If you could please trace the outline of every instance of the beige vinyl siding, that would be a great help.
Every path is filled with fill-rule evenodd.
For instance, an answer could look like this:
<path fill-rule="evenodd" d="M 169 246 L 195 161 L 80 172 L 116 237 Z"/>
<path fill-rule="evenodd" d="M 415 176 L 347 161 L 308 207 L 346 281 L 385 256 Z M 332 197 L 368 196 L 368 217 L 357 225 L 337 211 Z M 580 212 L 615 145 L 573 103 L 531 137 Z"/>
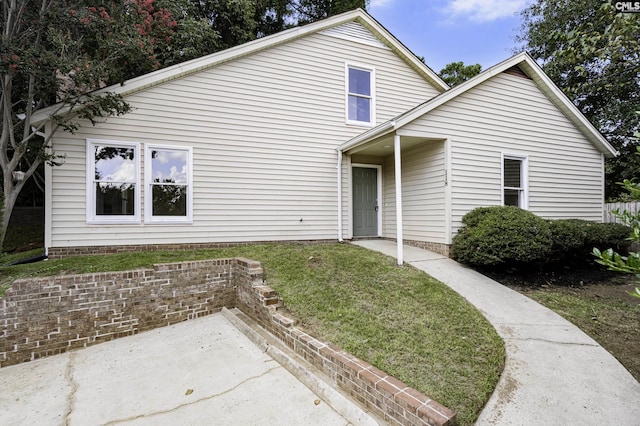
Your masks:
<path fill-rule="evenodd" d="M 123 117 L 113 117 L 94 127 L 88 124 L 75 134 L 59 133 L 54 140 L 55 152 L 66 155 L 65 165 L 51 169 L 52 212 L 51 247 L 94 245 L 326 239 L 337 238 L 337 146 L 364 131 L 366 127 L 345 125 L 345 61 L 375 65 L 377 93 L 376 103 L 377 121 L 381 122 L 435 95 L 437 91 L 391 50 L 319 34 L 312 35 L 129 95 L 126 99 L 135 109 Z M 141 143 L 140 157 L 147 143 L 193 147 L 193 225 L 87 225 L 85 212 L 86 138 Z M 142 190 L 135 201 L 143 202 Z"/>
<path fill-rule="evenodd" d="M 449 135 L 451 142 L 452 167 L 450 183 L 452 187 L 452 215 L 453 235 L 460 228 L 462 215 L 479 206 L 499 205 L 501 201 L 501 153 L 528 156 L 529 210 L 546 218 L 577 218 L 600 221 L 602 217 L 603 189 L 603 161 L 600 153 L 548 99 L 531 80 L 502 73 L 445 104 L 405 127 L 407 130 Z"/>
<path fill-rule="evenodd" d="M 409 240 L 445 243 L 446 232 L 445 223 L 445 177 L 444 166 L 445 162 L 443 141 L 425 141 L 419 145 L 402 151 L 401 161 L 402 169 L 403 230 L 404 238 Z M 396 238 L 395 183 L 394 156 L 388 156 L 384 165 L 383 194 L 384 204 L 383 217 L 383 237 Z"/>

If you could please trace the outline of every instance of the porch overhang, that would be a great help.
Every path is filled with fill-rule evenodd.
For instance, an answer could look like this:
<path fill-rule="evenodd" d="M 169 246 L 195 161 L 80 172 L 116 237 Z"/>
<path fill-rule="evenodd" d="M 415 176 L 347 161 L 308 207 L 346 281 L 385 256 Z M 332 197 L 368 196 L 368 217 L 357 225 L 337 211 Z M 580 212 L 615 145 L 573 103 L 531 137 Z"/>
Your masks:
<path fill-rule="evenodd" d="M 419 143 L 423 138 L 408 136 L 404 137 L 395 129 L 396 125 L 395 121 L 391 120 L 358 136 L 337 148 L 340 163 L 341 163 L 343 154 L 351 155 L 356 154 L 383 157 L 394 156 L 395 184 L 395 214 L 396 218 L 397 262 L 398 265 L 403 265 L 404 261 L 403 256 L 403 223 L 401 153 L 401 141 L 412 146 Z M 338 194 L 338 199 L 342 201 L 342 192 L 341 177 L 339 177 Z M 342 239 L 341 230 L 341 220 L 340 223 L 339 239 Z M 339 203 L 339 211 L 341 208 L 341 203 Z M 339 176 L 341 176 L 341 170 L 339 170 Z"/>

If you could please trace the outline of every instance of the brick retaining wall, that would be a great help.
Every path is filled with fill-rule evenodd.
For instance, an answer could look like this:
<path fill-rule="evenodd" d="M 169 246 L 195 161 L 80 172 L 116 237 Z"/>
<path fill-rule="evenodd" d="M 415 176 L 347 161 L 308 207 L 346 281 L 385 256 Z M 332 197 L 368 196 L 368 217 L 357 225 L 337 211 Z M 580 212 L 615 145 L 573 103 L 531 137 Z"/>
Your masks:
<path fill-rule="evenodd" d="M 296 328 L 294 321 L 278 312 L 281 301 L 277 293 L 263 283 L 263 274 L 260 263 L 246 259 L 237 259 L 242 266 L 244 278 L 237 281 L 237 293 L 239 309 L 284 343 L 288 347 L 326 374 L 334 384 L 391 424 L 406 425 L 454 425 L 456 416 L 454 412 L 395 378 L 333 345 L 327 344 Z"/>
<path fill-rule="evenodd" d="M 239 258 L 162 264 L 143 270 L 62 276 L 17 280 L 0 301 L 0 367 L 11 365 L 125 336 L 217 312 L 224 307 L 237 308 L 279 339 L 286 345 L 326 374 L 334 384 L 390 423 L 401 425 L 455 425 L 455 413 L 391 376 L 335 346 L 327 344 L 296 328 L 294 321 L 278 312 L 283 303 L 277 293 L 264 284 L 260 262 Z"/>
<path fill-rule="evenodd" d="M 235 287 L 231 282 L 233 259 L 215 260 L 154 265 L 153 269 L 50 277 L 16 280 L 0 301 L 0 367 L 11 365 L 121 337 L 217 312 L 224 307 L 235 306 Z"/>

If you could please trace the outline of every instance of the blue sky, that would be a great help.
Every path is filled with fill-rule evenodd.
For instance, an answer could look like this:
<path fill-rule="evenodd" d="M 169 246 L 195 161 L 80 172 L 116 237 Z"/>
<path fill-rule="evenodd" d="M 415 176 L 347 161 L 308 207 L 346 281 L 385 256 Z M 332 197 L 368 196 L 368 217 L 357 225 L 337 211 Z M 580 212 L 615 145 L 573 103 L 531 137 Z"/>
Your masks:
<path fill-rule="evenodd" d="M 519 32 L 522 20 L 518 13 L 528 4 L 529 0 L 370 0 L 368 12 L 404 44 L 416 54 L 425 57 L 425 62 L 437 73 L 448 63 L 462 61 L 467 65 L 478 63 L 482 65 L 483 70 L 511 56 L 513 48 L 517 46 L 515 37 Z"/>

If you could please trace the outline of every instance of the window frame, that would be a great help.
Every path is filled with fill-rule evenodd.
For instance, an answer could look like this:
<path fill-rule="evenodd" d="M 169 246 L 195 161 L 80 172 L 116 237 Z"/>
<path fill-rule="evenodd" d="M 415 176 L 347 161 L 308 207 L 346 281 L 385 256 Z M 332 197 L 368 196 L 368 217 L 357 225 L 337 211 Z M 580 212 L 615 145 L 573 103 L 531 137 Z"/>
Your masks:
<path fill-rule="evenodd" d="M 145 208 L 144 209 L 145 224 L 193 224 L 193 151 L 192 147 L 147 143 L 149 144 L 145 144 L 144 191 Z M 152 187 L 154 184 L 153 180 L 152 159 L 152 150 L 183 151 L 187 153 L 187 166 L 188 170 L 187 177 L 187 187 L 186 216 L 157 216 L 153 215 L 153 194 Z"/>
<path fill-rule="evenodd" d="M 529 210 L 529 178 L 528 180 L 529 168 L 528 164 L 529 160 L 528 155 L 524 154 L 503 153 L 501 155 L 501 205 L 505 206 L 505 190 L 514 190 L 518 191 L 518 207 L 525 210 Z M 509 187 L 505 186 L 505 171 L 504 164 L 505 160 L 509 160 L 520 161 L 521 165 L 520 170 L 520 179 L 521 187 Z"/>
<path fill-rule="evenodd" d="M 140 193 L 141 189 L 140 172 L 141 161 L 140 154 L 140 143 L 134 142 L 94 139 L 86 139 L 86 186 L 85 190 L 86 196 L 86 224 L 141 224 L 141 201 Z M 96 207 L 97 197 L 95 185 L 95 146 L 104 146 L 134 149 L 134 161 L 136 169 L 134 183 L 136 189 L 134 189 L 134 215 L 100 215 L 96 214 Z"/>
<path fill-rule="evenodd" d="M 345 119 L 347 124 L 371 127 L 375 126 L 376 116 L 376 82 L 375 67 L 366 65 L 358 64 L 350 62 L 345 62 Z M 370 95 L 368 96 L 349 91 L 349 73 L 350 69 L 353 69 L 361 71 L 365 71 L 369 73 Z M 354 96 L 368 99 L 370 100 L 369 121 L 361 121 L 350 119 L 349 114 L 349 100 L 350 96 Z"/>

